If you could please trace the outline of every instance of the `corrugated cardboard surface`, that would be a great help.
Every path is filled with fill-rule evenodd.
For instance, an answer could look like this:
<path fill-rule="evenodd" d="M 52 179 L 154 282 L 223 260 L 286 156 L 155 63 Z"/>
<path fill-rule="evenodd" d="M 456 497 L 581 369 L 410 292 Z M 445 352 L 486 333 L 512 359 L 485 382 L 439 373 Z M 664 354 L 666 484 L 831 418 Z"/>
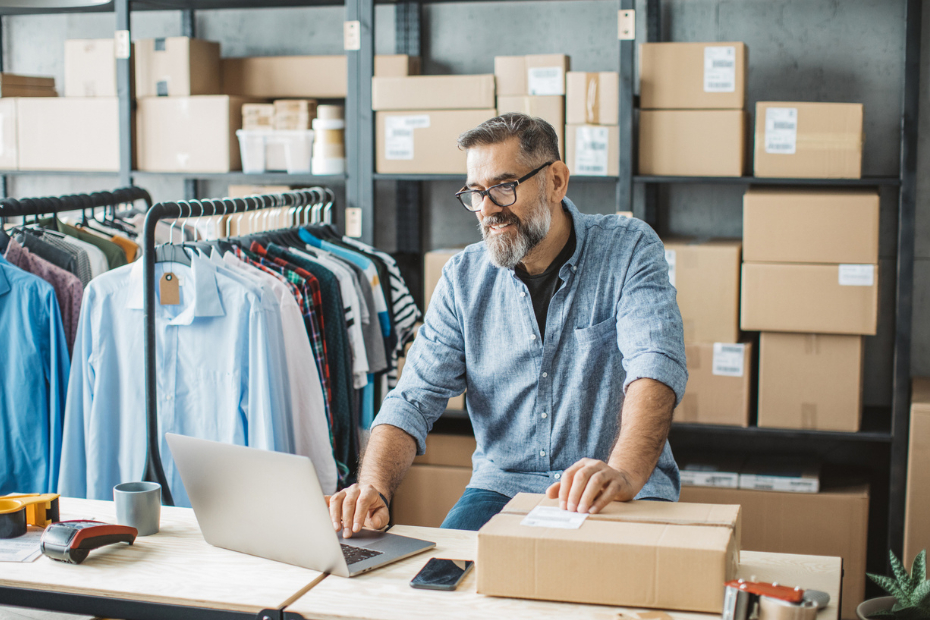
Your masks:
<path fill-rule="evenodd" d="M 746 171 L 746 136 L 747 114 L 740 110 L 643 110 L 640 114 L 639 137 L 639 175 L 739 177 Z"/>
<path fill-rule="evenodd" d="M 878 269 L 874 266 L 873 286 L 847 286 L 839 284 L 840 265 L 828 265 L 766 263 L 744 263 L 742 268 L 741 325 L 743 330 L 872 335 L 876 334 L 878 303 Z"/>
<path fill-rule="evenodd" d="M 615 72 L 568 72 L 566 79 L 566 124 L 577 124 L 614 125 L 618 123 L 619 96 L 619 74 Z"/>
<path fill-rule="evenodd" d="M 398 77 L 412 75 L 419 75 L 421 66 L 420 57 L 403 54 L 397 54 L 395 55 L 376 55 L 374 62 L 374 75 L 380 77 Z"/>
<path fill-rule="evenodd" d="M 398 110 L 441 110 L 461 110 L 491 108 L 495 106 L 495 82 L 493 75 L 453 75 L 390 77 L 372 77 L 372 109 L 377 111 Z"/>
<path fill-rule="evenodd" d="M 164 50 L 156 51 L 156 42 L 161 39 L 143 39 L 135 42 L 135 76 L 137 97 L 207 95 L 213 95 L 221 93 L 220 71 L 219 67 L 220 43 L 185 37 L 169 37 L 164 39 Z M 163 84 L 161 93 L 159 84 Z"/>
<path fill-rule="evenodd" d="M 413 525 L 427 527 L 439 527 L 449 511 L 463 494 L 472 474 L 471 467 L 454 467 L 430 465 L 413 465 L 393 496 L 391 504 L 393 518 L 396 524 Z"/>
<path fill-rule="evenodd" d="M 18 98 L 0 98 L 0 169 L 7 170 L 13 170 L 18 169 L 18 142 L 17 119 L 16 112 Z"/>
<path fill-rule="evenodd" d="M 114 39 L 109 39 L 70 39 L 65 41 L 64 76 L 64 97 L 117 97 Z"/>
<path fill-rule="evenodd" d="M 376 170 L 380 173 L 410 173 L 467 174 L 466 153 L 457 148 L 457 139 L 459 135 L 496 115 L 496 109 L 465 110 L 428 110 L 376 113 Z M 399 116 L 422 116 L 429 117 L 429 127 L 413 129 L 413 159 L 388 159 L 386 152 L 386 119 Z"/>
<path fill-rule="evenodd" d="M 907 492 L 905 513 L 904 558 L 905 565 L 910 568 L 916 555 L 923 549 L 930 551 L 930 477 L 930 379 L 922 378 L 914 378 L 913 385 L 909 442 Z"/>
<path fill-rule="evenodd" d="M 25 170 L 48 170 L 119 171 L 119 144 L 118 101 L 116 97 L 73 98 L 41 97 L 41 98 L 18 98 L 16 117 L 19 148 L 19 168 Z"/>
<path fill-rule="evenodd" d="M 571 174 L 589 174 L 589 173 L 577 171 L 576 152 L 578 129 L 587 125 L 566 125 L 565 130 L 565 162 L 569 169 Z M 608 131 L 608 139 L 607 176 L 619 176 L 619 126 L 614 125 L 606 127 Z"/>
<path fill-rule="evenodd" d="M 414 465 L 436 465 L 456 467 L 464 467 L 470 470 L 472 466 L 472 455 L 477 447 L 474 436 L 466 435 L 458 435 L 435 433 L 429 433 L 426 439 L 426 450 L 424 454 L 415 458 Z"/>
<path fill-rule="evenodd" d="M 742 42 L 715 42 L 711 43 L 645 43 L 640 46 L 640 96 L 642 109 L 743 109 L 745 105 L 745 87 L 748 68 L 748 48 Z M 734 92 L 704 92 L 704 79 L 705 47 L 734 46 L 736 63 L 735 70 L 736 78 Z"/>
<path fill-rule="evenodd" d="M 564 76 L 570 69 L 570 60 L 568 56 L 560 54 L 539 54 L 523 56 L 495 56 L 495 73 L 497 96 L 521 96 L 530 94 L 527 75 L 530 68 L 553 67 L 561 67 Z M 558 94 L 564 94 L 564 89 Z"/>
<path fill-rule="evenodd" d="M 879 225 L 879 194 L 873 190 L 752 188 L 743 195 L 743 255 L 746 262 L 773 262 L 874 264 L 878 263 Z"/>
<path fill-rule="evenodd" d="M 752 362 L 752 343 L 746 341 L 743 358 L 743 375 L 739 377 L 713 374 L 714 343 L 694 343 L 686 345 L 688 376 L 686 391 L 679 406 L 674 409 L 674 422 L 729 425 L 748 427 L 751 392 Z"/>
<path fill-rule="evenodd" d="M 565 148 L 564 132 L 565 126 L 565 98 L 560 96 L 498 96 L 497 101 L 497 114 L 500 115 L 511 112 L 518 112 L 541 118 L 549 123 L 555 131 L 558 138 L 560 155 L 564 158 Z"/>
<path fill-rule="evenodd" d="M 442 276 L 442 270 L 445 264 L 455 255 L 461 252 L 461 248 L 454 249 L 440 249 L 426 252 L 424 256 L 424 307 L 428 310 L 432 295 L 438 283 Z"/>
<path fill-rule="evenodd" d="M 867 545 L 869 493 L 868 486 L 853 486 L 822 491 L 816 494 L 786 493 L 700 487 L 682 487 L 680 502 L 738 504 L 742 505 L 743 535 L 741 548 L 746 550 L 784 553 L 838 556 L 843 558 L 842 606 L 841 618 L 856 619 L 855 608 L 865 597 L 865 566 Z"/>
<path fill-rule="evenodd" d="M 269 98 L 292 97 L 343 98 L 347 96 L 347 61 L 344 55 L 325 56 L 281 56 L 225 58 L 220 61 L 223 92 L 229 95 Z"/>
<path fill-rule="evenodd" d="M 816 178 L 860 178 L 863 142 L 863 105 L 848 103 L 770 102 L 757 102 L 755 121 L 754 175 L 759 177 Z M 765 128 L 766 110 L 770 107 L 797 109 L 797 134 L 796 153 L 790 154 L 765 152 Z"/>
<path fill-rule="evenodd" d="M 682 317 L 685 343 L 707 342 L 735 343 L 739 341 L 739 292 L 741 249 L 741 240 L 703 240 L 679 238 L 664 239 L 666 252 L 675 252 L 675 286 L 677 290 L 677 300 Z"/>
<path fill-rule="evenodd" d="M 826 430 L 857 432 L 860 427 L 862 400 L 863 337 L 859 336 L 762 332 L 760 340 L 758 426 L 763 427 Z"/>

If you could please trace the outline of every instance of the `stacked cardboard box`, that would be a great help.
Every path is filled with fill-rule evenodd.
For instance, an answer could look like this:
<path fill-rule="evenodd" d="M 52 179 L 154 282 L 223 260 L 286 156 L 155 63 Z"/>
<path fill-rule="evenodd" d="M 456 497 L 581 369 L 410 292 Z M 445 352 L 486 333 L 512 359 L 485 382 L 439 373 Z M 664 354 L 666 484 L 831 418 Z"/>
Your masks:
<path fill-rule="evenodd" d="M 618 120 L 619 98 L 619 74 L 615 72 L 568 72 L 567 77 L 567 88 L 566 109 L 567 123 L 565 131 L 566 139 L 566 162 L 571 172 L 578 175 L 606 176 L 619 175 L 619 131 Z"/>
<path fill-rule="evenodd" d="M 473 436 L 434 433 L 427 436 L 425 454 L 417 457 L 392 499 L 392 513 L 396 524 L 430 527 L 439 527 L 448 513 L 464 492 L 472 473 L 472 456 L 477 446 Z"/>
<path fill-rule="evenodd" d="M 742 272 L 741 329 L 761 331 L 758 426 L 858 432 L 860 424 L 862 379 L 862 336 L 876 333 L 878 289 L 878 234 L 879 198 L 876 191 L 759 189 L 752 188 L 744 195 L 744 261 Z"/>
<path fill-rule="evenodd" d="M 924 549 L 930 551 L 930 521 L 926 518 L 930 509 L 930 378 L 915 378 L 913 382 L 908 458 L 907 490 L 905 515 L 904 550 L 903 560 L 908 567 L 912 566 L 915 557 Z"/>
<path fill-rule="evenodd" d="M 639 173 L 643 175 L 728 177 L 743 175 L 747 167 L 746 129 L 748 116 L 745 110 L 748 50 L 742 42 L 719 43 L 650 43 L 641 45 L 640 86 L 641 108 L 639 128 Z"/>

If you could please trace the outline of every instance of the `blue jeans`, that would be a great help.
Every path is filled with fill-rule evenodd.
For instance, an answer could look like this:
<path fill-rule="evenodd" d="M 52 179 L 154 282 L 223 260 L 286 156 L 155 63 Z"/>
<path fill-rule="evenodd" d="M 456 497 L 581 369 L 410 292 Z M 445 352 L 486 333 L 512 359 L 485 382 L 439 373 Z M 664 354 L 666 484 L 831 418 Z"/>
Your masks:
<path fill-rule="evenodd" d="M 511 498 L 496 492 L 481 489 L 467 488 L 462 496 L 450 511 L 441 526 L 441 528 L 477 531 L 495 515 L 509 502 Z"/>

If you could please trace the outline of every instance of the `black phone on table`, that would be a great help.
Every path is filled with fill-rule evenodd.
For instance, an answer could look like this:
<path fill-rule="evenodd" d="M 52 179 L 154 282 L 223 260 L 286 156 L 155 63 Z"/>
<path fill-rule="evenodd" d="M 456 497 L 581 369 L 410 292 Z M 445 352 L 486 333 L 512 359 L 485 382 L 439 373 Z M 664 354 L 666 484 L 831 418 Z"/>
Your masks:
<path fill-rule="evenodd" d="M 411 587 L 417 588 L 449 591 L 454 590 L 474 566 L 474 561 L 431 558 L 410 583 Z"/>

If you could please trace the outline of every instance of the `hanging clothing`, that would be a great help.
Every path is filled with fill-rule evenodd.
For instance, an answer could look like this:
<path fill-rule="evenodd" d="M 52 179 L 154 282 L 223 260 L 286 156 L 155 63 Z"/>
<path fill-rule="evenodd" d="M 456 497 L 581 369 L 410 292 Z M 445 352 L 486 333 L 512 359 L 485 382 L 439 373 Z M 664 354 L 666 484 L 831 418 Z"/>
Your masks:
<path fill-rule="evenodd" d="M 16 240 L 32 252 L 57 266 L 61 267 L 76 275 L 85 287 L 93 277 L 89 259 L 86 252 L 64 241 L 64 235 L 36 229 L 25 228 Z"/>
<path fill-rule="evenodd" d="M 109 241 L 104 239 L 98 235 L 80 230 L 61 221 L 55 217 L 40 220 L 39 224 L 44 228 L 55 230 L 68 236 L 90 244 L 96 247 L 102 251 L 106 258 L 110 270 L 127 264 L 125 252 L 117 245 Z"/>

